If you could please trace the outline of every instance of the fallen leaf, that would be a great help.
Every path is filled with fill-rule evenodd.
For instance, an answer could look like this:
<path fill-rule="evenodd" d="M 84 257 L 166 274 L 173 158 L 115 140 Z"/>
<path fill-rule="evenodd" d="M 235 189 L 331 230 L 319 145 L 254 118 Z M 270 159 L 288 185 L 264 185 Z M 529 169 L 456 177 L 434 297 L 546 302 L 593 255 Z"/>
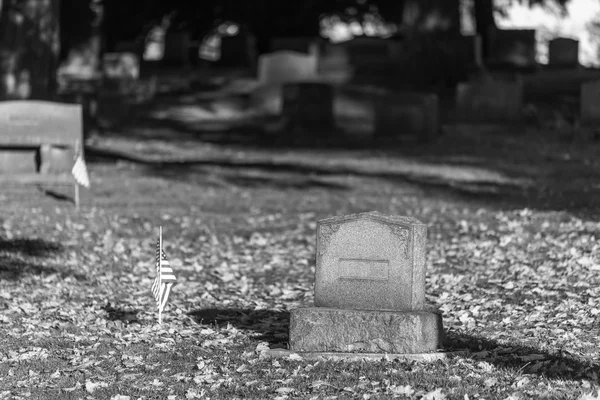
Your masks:
<path fill-rule="evenodd" d="M 442 390 L 443 389 L 439 388 L 427 393 L 422 397 L 422 400 L 446 400 L 447 398 L 445 394 L 443 394 Z"/>

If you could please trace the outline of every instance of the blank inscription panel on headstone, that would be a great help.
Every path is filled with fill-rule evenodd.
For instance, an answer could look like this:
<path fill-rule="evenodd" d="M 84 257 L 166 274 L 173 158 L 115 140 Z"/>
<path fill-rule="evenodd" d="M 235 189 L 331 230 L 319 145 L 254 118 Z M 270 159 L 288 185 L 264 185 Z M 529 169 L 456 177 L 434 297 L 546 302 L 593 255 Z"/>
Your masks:
<path fill-rule="evenodd" d="M 399 220 L 392 223 L 385 221 L 385 216 L 377 213 L 366 213 L 348 217 L 344 220 L 334 219 L 319 221 L 317 232 L 317 260 L 315 290 L 315 306 L 320 307 L 375 310 L 414 310 L 422 308 L 424 301 L 424 242 L 427 228 L 414 219 L 406 218 L 417 223 L 402 224 Z"/>
<path fill-rule="evenodd" d="M 349 259 L 339 258 L 339 279 L 344 280 L 363 280 L 388 281 L 389 277 L 389 260 L 375 260 L 353 259 Z"/>

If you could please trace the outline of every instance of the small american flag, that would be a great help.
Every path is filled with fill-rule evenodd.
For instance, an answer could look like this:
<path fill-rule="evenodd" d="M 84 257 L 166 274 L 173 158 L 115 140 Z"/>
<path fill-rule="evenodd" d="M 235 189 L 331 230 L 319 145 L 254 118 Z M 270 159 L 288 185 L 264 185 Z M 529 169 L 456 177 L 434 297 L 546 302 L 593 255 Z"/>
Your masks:
<path fill-rule="evenodd" d="M 172 286 L 176 282 L 176 278 L 164 252 L 162 249 L 162 227 L 159 228 L 159 238 L 157 242 L 156 253 L 156 268 L 157 274 L 152 286 L 152 290 L 159 312 L 159 324 L 162 323 L 162 312 L 167 302 Z"/>
<path fill-rule="evenodd" d="M 72 170 L 72 174 L 75 180 L 79 185 L 89 188 L 90 184 L 88 172 L 87 167 L 82 155 L 81 156 L 81 152 L 76 158 L 75 164 L 73 166 Z"/>

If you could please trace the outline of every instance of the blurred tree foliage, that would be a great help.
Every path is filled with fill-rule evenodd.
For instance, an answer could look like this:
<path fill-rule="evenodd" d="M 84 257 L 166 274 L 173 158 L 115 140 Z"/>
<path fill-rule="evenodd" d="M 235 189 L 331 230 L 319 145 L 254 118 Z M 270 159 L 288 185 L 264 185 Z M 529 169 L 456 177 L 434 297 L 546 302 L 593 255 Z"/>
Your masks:
<path fill-rule="evenodd" d="M 51 99 L 55 93 L 56 85 L 56 70 L 58 62 L 60 48 L 59 37 L 59 0 L 3 0 L 0 17 L 0 99 L 21 99 L 25 98 L 42 99 Z"/>

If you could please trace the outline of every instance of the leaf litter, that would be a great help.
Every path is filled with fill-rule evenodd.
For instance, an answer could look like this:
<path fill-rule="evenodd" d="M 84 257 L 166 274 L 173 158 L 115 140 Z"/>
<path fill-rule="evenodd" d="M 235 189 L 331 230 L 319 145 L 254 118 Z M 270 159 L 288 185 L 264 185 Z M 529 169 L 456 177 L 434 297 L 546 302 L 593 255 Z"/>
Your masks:
<path fill-rule="evenodd" d="M 598 398 L 600 317 L 600 223 L 564 213 L 527 209 L 499 209 L 423 193 L 414 196 L 416 188 L 372 178 L 357 178 L 344 195 L 320 188 L 267 190 L 256 188 L 224 186 L 207 191 L 183 185 L 171 190 L 184 188 L 189 200 L 176 205 L 161 197 L 135 205 L 146 184 L 134 171 L 91 170 L 103 176 L 98 191 L 109 193 L 99 203 L 76 212 L 68 205 L 44 203 L 25 212 L 6 212 L 0 221 L 0 329 L 6 344 L 0 350 L 0 376 L 5 376 L 1 395 L 7 398 L 25 398 L 43 393 L 49 398 L 93 396 L 106 399 L 150 398 L 160 392 L 162 398 L 346 398 L 493 398 L 570 397 L 584 399 Z M 371 210 L 416 216 L 429 225 L 426 292 L 428 302 L 442 309 L 449 349 L 468 349 L 469 355 L 431 364 L 393 360 L 376 363 L 313 362 L 299 358 L 272 360 L 260 358 L 262 350 L 286 343 L 290 308 L 312 304 L 315 222 L 321 217 Z M 165 251 L 179 277 L 166 310 L 164 326 L 157 326 L 152 294 L 154 244 L 158 225 L 164 226 Z M 109 185 L 126 180 L 130 190 L 122 193 Z M 170 179 L 158 181 L 163 189 L 171 188 Z"/>

